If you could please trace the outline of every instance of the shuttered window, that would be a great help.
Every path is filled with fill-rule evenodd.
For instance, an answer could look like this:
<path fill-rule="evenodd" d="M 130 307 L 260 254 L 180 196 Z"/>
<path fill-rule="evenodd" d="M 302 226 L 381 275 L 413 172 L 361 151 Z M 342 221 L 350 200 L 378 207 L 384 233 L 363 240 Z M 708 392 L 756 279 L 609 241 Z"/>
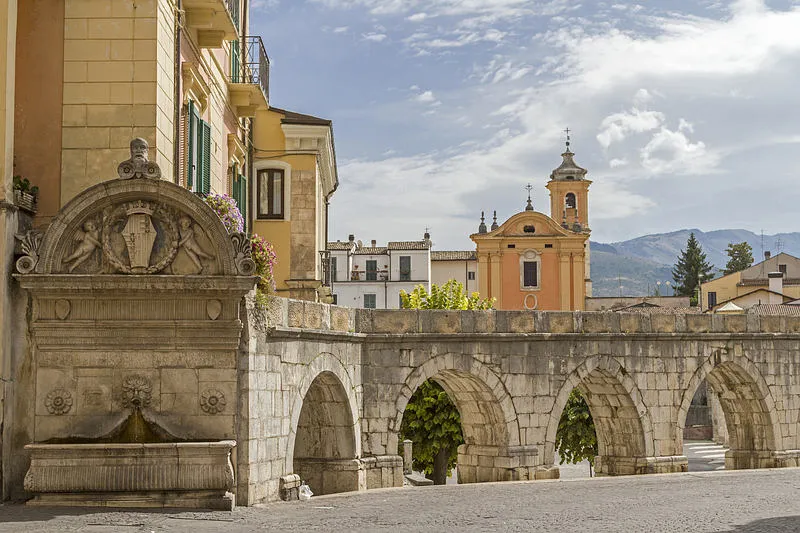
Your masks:
<path fill-rule="evenodd" d="M 524 267 L 524 287 L 538 287 L 538 263 L 531 261 L 526 261 L 523 263 Z"/>
<path fill-rule="evenodd" d="M 194 102 L 190 101 L 188 110 L 189 118 L 189 128 L 187 158 L 187 188 L 201 194 L 210 194 L 210 188 L 211 129 L 209 124 L 202 119 Z"/>
<path fill-rule="evenodd" d="M 260 219 L 282 219 L 284 216 L 284 171 L 280 169 L 263 169 L 258 171 L 257 194 L 257 217 Z"/>
<path fill-rule="evenodd" d="M 248 218 L 247 183 L 247 179 L 244 175 L 239 173 L 239 169 L 238 165 L 234 165 L 232 175 L 232 184 L 231 191 L 233 199 L 235 200 L 244 221 L 244 231 L 246 234 L 248 227 Z"/>
<path fill-rule="evenodd" d="M 234 83 L 241 83 L 240 45 L 238 40 L 230 42 L 231 73 L 230 71 L 231 81 Z"/>
<path fill-rule="evenodd" d="M 411 281 L 411 256 L 399 256 L 400 278 L 401 281 Z"/>

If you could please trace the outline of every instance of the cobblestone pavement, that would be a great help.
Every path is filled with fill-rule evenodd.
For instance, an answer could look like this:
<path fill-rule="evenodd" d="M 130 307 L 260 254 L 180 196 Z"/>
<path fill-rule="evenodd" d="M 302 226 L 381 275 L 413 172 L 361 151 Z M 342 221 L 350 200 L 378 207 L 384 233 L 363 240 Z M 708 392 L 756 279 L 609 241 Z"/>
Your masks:
<path fill-rule="evenodd" d="M 228 532 L 265 530 L 302 532 L 331 531 L 457 531 L 656 532 L 695 532 L 726 531 L 751 533 L 800 531 L 800 469 L 696 473 L 546 482 L 528 482 L 377 490 L 363 493 L 317 497 L 308 502 L 276 503 L 257 508 L 238 508 L 233 513 L 173 512 L 119 512 L 25 507 L 20 505 L 0 506 L 0 532 L 49 532 L 53 531 L 110 532 L 170 531 L 199 533 L 223 531 Z"/>

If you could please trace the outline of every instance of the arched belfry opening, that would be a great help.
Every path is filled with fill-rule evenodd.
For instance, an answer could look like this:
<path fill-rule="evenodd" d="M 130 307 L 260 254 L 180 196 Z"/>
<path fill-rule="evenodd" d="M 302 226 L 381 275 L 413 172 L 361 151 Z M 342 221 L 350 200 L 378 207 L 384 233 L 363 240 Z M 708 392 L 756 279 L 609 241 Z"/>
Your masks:
<path fill-rule="evenodd" d="M 574 209 L 577 207 L 576 198 L 575 194 L 571 192 L 566 194 L 565 199 L 565 208 L 568 209 Z"/>
<path fill-rule="evenodd" d="M 435 372 L 430 379 L 442 388 L 459 413 L 463 443 L 457 449 L 457 483 L 471 483 L 534 478 L 535 452 L 519 445 L 519 430 L 511 398 L 504 392 L 497 394 L 503 388 L 499 381 L 491 384 L 470 372 L 450 369 Z M 402 418 L 410 411 L 407 402 L 403 411 L 398 413 L 397 428 L 402 428 Z M 413 394 L 424 380 L 409 384 Z M 413 398 L 411 393 L 405 402 Z"/>
<path fill-rule="evenodd" d="M 652 427 L 646 415 L 639 415 L 646 412 L 638 391 L 629 376 L 617 364 L 609 364 L 602 367 L 596 367 L 587 373 L 575 371 L 563 386 L 556 400 L 547 433 L 544 462 L 551 465 L 554 461 L 559 419 L 573 390 L 578 390 L 588 406 L 595 427 L 597 446 L 594 468 L 597 475 L 627 475 L 649 473 L 647 458 L 652 456 Z"/>
<path fill-rule="evenodd" d="M 346 390 L 337 376 L 331 372 L 326 371 L 321 373 L 314 379 L 304 397 L 297 425 L 293 457 L 293 469 L 315 494 L 328 494 L 357 490 L 364 485 L 363 467 L 357 458 L 355 422 Z"/>
<path fill-rule="evenodd" d="M 767 387 L 754 372 L 754 368 L 747 368 L 732 361 L 715 361 L 713 357 L 698 372 L 693 380 L 693 384 L 686 392 L 680 409 L 678 439 L 682 438 L 687 421 L 687 415 L 696 391 L 704 379 L 708 387 L 720 405 L 726 429 L 729 449 L 725 454 L 725 469 L 769 468 L 776 466 L 774 453 L 779 436 L 779 427 L 773 419 L 774 406 L 770 406 L 771 398 Z"/>

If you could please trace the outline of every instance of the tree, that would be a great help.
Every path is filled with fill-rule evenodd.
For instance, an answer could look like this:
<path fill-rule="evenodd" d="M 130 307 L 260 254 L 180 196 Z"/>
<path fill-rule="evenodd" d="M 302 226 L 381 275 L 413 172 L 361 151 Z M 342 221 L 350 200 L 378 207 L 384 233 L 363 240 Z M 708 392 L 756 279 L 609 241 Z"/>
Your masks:
<path fill-rule="evenodd" d="M 456 407 L 439 384 L 432 380 L 426 380 L 414 393 L 407 404 L 400 430 L 401 441 L 409 438 L 413 443 L 413 456 L 414 468 L 422 471 L 437 484 L 443 484 L 457 462 L 457 447 L 464 442 L 461 427 L 460 415 Z M 482 299 L 477 292 L 466 295 L 462 284 L 452 279 L 440 287 L 433 283 L 430 293 L 421 285 L 416 287 L 411 293 L 400 291 L 404 309 L 443 309 L 470 310 L 491 309 L 494 304 L 494 299 Z"/>
<path fill-rule="evenodd" d="M 433 380 L 427 380 L 416 390 L 407 404 L 400 430 L 401 441 L 409 438 L 413 443 L 413 465 L 416 470 L 423 471 L 437 486 L 445 483 L 457 461 L 457 447 L 464 443 L 459 413 L 441 386 Z"/>
<path fill-rule="evenodd" d="M 590 467 L 590 476 L 591 476 L 595 458 L 598 452 L 598 446 L 595 426 L 588 406 L 583 396 L 578 389 L 574 389 L 571 393 L 559 420 L 555 445 L 560 458 L 560 464 L 567 463 L 576 464 L 584 460 L 588 460 Z"/>
<path fill-rule="evenodd" d="M 694 233 L 691 233 L 687 243 L 686 249 L 681 251 L 681 255 L 678 260 L 672 271 L 673 278 L 675 282 L 674 289 L 676 295 L 685 296 L 690 296 L 692 305 L 697 305 L 697 291 L 701 284 L 711 279 L 713 268 L 711 264 L 707 262 L 705 254 L 695 237 Z"/>
<path fill-rule="evenodd" d="M 753 263 L 752 247 L 746 242 L 743 242 L 735 244 L 730 242 L 726 250 L 726 254 L 730 256 L 723 273 L 726 275 L 741 271 L 750 267 Z"/>

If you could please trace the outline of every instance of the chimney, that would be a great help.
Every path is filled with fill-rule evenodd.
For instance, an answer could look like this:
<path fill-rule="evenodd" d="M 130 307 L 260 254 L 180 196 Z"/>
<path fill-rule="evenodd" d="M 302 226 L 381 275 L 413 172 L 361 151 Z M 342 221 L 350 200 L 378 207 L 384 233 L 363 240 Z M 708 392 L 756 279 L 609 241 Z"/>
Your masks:
<path fill-rule="evenodd" d="M 353 243 L 355 239 L 354 234 L 350 234 L 348 237 L 349 242 Z"/>
<path fill-rule="evenodd" d="M 374 238 L 372 241 L 371 239 L 371 245 L 374 249 L 377 245 L 377 242 Z"/>
<path fill-rule="evenodd" d="M 768 272 L 769 290 L 771 291 L 769 295 L 769 304 L 780 304 L 784 302 L 781 296 L 783 293 L 783 272 Z"/>
<path fill-rule="evenodd" d="M 769 260 L 771 256 L 771 252 L 769 251 L 765 251 L 764 254 L 764 258 L 765 260 Z"/>

